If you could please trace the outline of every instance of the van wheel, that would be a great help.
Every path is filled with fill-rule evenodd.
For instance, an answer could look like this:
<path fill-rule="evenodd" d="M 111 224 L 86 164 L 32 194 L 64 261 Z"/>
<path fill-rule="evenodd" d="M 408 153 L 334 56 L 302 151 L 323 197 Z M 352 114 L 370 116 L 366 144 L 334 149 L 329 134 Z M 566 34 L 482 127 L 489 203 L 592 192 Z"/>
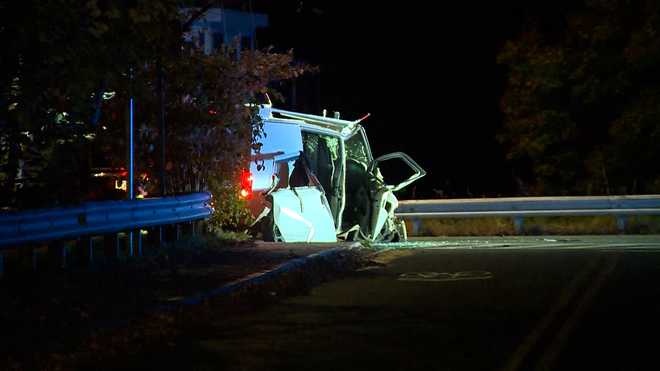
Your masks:
<path fill-rule="evenodd" d="M 274 242 L 274 222 L 273 215 L 272 211 L 262 219 L 259 223 L 263 241 Z"/>
<path fill-rule="evenodd" d="M 406 231 L 405 222 L 401 219 L 396 218 L 393 223 L 394 227 L 390 232 L 383 240 L 385 242 L 403 242 L 407 240 L 407 235 Z"/>
<path fill-rule="evenodd" d="M 396 232 L 397 237 L 397 241 L 393 241 L 396 242 L 404 242 L 408 240 L 406 225 L 404 220 L 400 218 L 397 218 L 395 224 L 396 222 L 396 226 L 397 234 Z"/>
<path fill-rule="evenodd" d="M 253 237 L 262 240 L 266 242 L 274 242 L 273 223 L 272 212 L 262 218 L 255 224 L 250 228 L 250 232 Z"/>

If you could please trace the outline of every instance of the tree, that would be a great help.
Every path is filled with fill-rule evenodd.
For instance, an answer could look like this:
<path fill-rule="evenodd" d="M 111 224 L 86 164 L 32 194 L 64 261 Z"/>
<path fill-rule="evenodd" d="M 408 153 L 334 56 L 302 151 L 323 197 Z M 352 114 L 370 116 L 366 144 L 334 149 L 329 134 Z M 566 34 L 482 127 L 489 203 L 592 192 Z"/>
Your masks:
<path fill-rule="evenodd" d="M 498 55 L 498 62 L 509 67 L 507 88 L 500 104 L 505 118 L 504 128 L 499 137 L 508 150 L 508 157 L 536 194 L 595 194 L 660 192 L 660 149 L 656 144 L 660 138 L 658 107 L 660 96 L 660 44 L 657 33 L 660 29 L 660 7 L 656 1 L 602 0 L 586 0 L 568 13 L 564 19 L 545 22 L 564 26 L 558 29 L 543 28 L 532 19 L 528 20 L 530 26 L 515 40 L 507 42 Z"/>
<path fill-rule="evenodd" d="M 135 97 L 137 138 L 137 168 L 142 180 L 158 181 L 156 148 L 159 140 L 157 76 L 161 65 L 164 72 L 167 122 L 167 191 L 172 193 L 208 190 L 210 183 L 229 188 L 241 168 L 247 165 L 250 147 L 260 136 L 259 121 L 245 103 L 254 102 L 258 95 L 270 91 L 271 82 L 294 78 L 308 70 L 307 66 L 294 64 L 292 53 L 280 54 L 266 50 L 242 52 L 240 61 L 234 58 L 229 46 L 222 52 L 209 56 L 184 43 L 178 0 L 132 1 L 89 0 L 83 3 L 67 0 L 55 0 L 46 2 L 17 2 L 12 8 L 0 9 L 0 39 L 7 48 L 6 56 L 0 59 L 0 151 L 0 185 L 3 190 L 0 206 L 17 208 L 65 205 L 83 200 L 90 167 L 100 164 L 118 167 L 126 164 L 126 131 L 129 97 Z"/>
<path fill-rule="evenodd" d="M 0 64 L 1 72 L 0 111 L 0 143 L 2 147 L 2 206 L 31 207 L 75 202 L 81 195 L 87 172 L 89 144 L 98 133 L 104 92 L 113 90 L 119 95 L 128 93 L 126 73 L 130 64 L 147 60 L 164 48 L 170 48 L 176 32 L 171 26 L 177 22 L 176 2 L 165 0 L 151 3 L 126 1 L 91 1 L 82 2 L 57 0 L 45 2 L 14 2 L 1 11 L 0 40 L 6 49 Z M 58 156 L 58 152 L 70 152 L 69 158 Z M 66 171 L 73 166 L 73 173 Z M 72 160 L 79 162 L 74 167 Z"/>

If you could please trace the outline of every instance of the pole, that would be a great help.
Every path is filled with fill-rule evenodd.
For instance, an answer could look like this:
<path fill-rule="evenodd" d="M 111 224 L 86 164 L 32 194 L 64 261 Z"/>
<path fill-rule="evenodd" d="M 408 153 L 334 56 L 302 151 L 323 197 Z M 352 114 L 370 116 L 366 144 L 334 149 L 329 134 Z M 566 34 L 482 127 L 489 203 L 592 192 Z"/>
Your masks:
<path fill-rule="evenodd" d="M 134 200 L 134 98 L 131 92 L 129 107 L 130 114 L 129 112 L 129 180 L 128 184 L 129 188 L 129 192 L 128 196 L 129 200 Z M 132 74 L 132 70 L 131 73 L 131 84 L 133 79 Z"/>
<path fill-rule="evenodd" d="M 164 95 L 164 76 L 162 62 L 159 58 L 158 63 L 158 72 L 157 87 L 159 98 L 159 108 L 160 112 L 159 116 L 160 132 L 160 192 L 162 198 L 166 193 L 165 180 L 165 165 L 166 158 L 165 154 L 166 136 L 165 110 Z"/>
<path fill-rule="evenodd" d="M 129 123 L 129 190 L 129 200 L 134 200 L 134 98 L 133 83 L 134 77 L 133 68 L 131 66 L 129 74 L 130 84 L 129 88 L 130 92 Z M 128 235 L 129 245 L 129 256 L 133 256 L 133 231 L 131 230 Z"/>

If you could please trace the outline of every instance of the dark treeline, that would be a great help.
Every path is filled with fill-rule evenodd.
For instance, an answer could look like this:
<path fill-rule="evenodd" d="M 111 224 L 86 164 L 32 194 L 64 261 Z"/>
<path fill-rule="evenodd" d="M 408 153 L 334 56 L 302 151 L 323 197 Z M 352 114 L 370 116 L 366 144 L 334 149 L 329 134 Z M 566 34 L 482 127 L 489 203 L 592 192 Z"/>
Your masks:
<path fill-rule="evenodd" d="M 529 14 L 520 35 L 506 43 L 497 56 L 498 62 L 507 67 L 507 84 L 500 106 L 504 117 L 504 125 L 498 137 L 514 170 L 521 194 L 556 195 L 580 195 L 639 194 L 660 192 L 660 10 L 658 1 L 592 0 L 575 4 L 560 14 Z"/>

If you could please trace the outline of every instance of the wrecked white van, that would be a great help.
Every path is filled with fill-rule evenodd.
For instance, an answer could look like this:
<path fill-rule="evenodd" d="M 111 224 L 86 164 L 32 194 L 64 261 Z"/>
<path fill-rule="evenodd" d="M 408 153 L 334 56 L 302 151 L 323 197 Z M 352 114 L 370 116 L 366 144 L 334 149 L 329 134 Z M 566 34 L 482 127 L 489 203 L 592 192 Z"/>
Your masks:
<path fill-rule="evenodd" d="M 363 119 L 352 121 L 287 111 L 265 105 L 260 107 L 259 114 L 264 125 L 265 136 L 259 152 L 253 154 L 248 176 L 251 190 L 243 190 L 256 220 L 254 226 L 260 230 L 265 240 L 284 242 L 335 242 L 340 240 L 396 241 L 406 239 L 405 223 L 393 215 L 398 203 L 393 193 L 403 188 L 426 174 L 424 170 L 406 154 L 399 152 L 373 158 L 365 131 L 360 123 Z M 397 184 L 386 184 L 378 165 L 391 160 L 403 161 L 412 171 L 412 175 Z"/>

